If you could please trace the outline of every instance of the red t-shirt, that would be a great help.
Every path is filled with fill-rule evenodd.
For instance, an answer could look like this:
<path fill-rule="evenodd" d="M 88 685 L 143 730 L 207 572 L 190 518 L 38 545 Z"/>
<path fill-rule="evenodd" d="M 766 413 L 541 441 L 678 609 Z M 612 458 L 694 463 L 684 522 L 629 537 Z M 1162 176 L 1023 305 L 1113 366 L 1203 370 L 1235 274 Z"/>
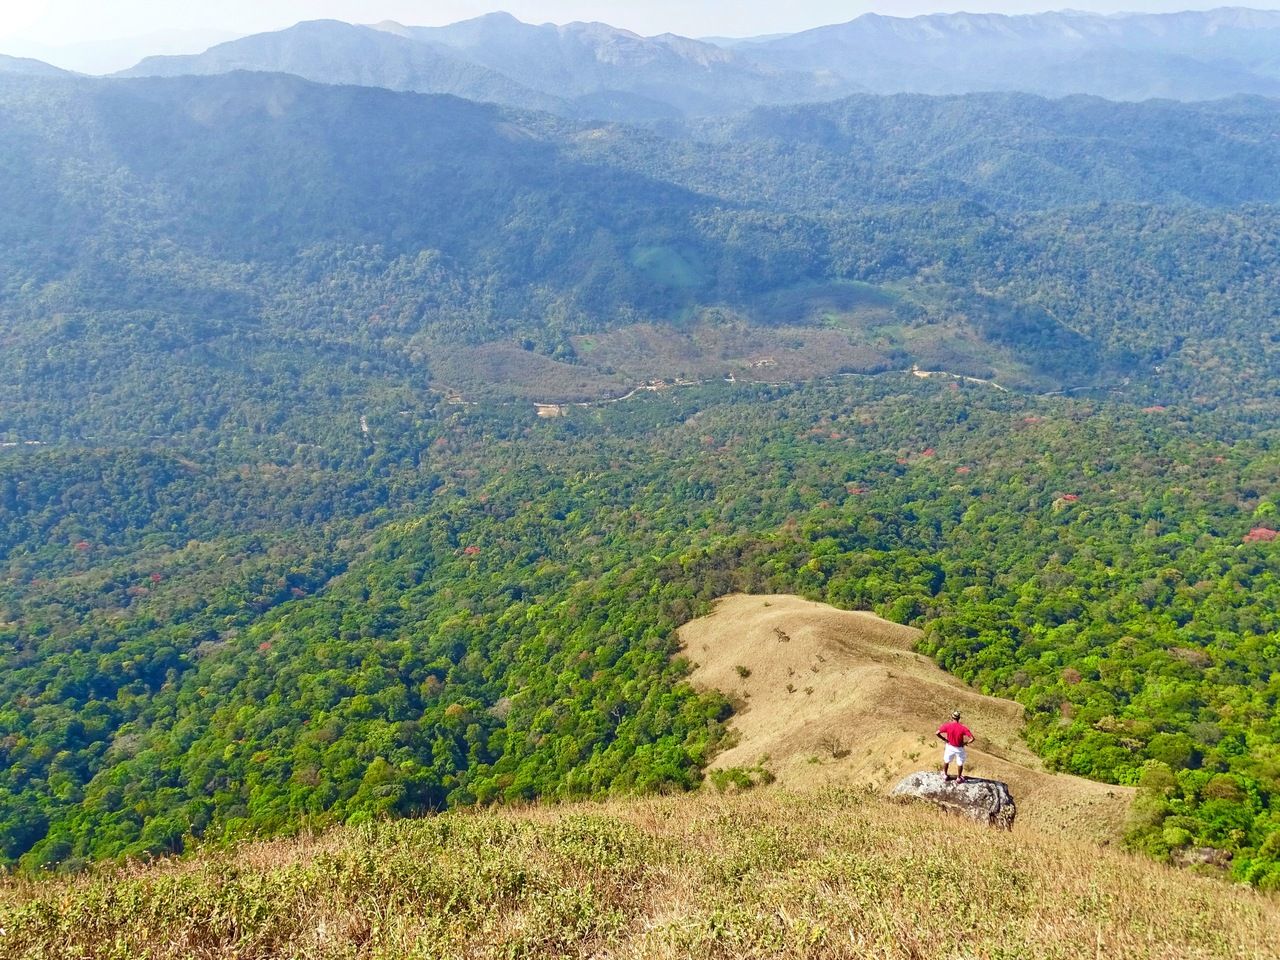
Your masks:
<path fill-rule="evenodd" d="M 938 729 L 938 733 L 942 734 L 950 745 L 956 747 L 964 746 L 965 738 L 974 739 L 971 731 L 964 725 L 958 721 L 952 721 L 943 725 Z"/>

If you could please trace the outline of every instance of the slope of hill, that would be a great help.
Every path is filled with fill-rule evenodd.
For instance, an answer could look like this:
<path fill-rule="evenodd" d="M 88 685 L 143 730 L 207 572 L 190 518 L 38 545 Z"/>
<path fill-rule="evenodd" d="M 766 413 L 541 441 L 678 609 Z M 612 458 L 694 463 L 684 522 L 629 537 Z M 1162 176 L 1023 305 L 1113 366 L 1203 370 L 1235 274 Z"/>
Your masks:
<path fill-rule="evenodd" d="M 433 819 L 369 824 L 312 837 L 203 852 L 186 860 L 106 870 L 78 880 L 0 881 L 0 953 L 13 960 L 112 954 L 145 960 L 270 957 L 499 957 L 724 958 L 748 957 L 949 960 L 958 957 L 1033 957 L 1045 960 L 1207 960 L 1264 960 L 1280 956 L 1280 912 L 1275 899 L 1080 843 L 1070 832 L 995 831 L 923 809 L 898 806 L 858 790 L 794 794 L 764 788 L 741 796 L 698 795 L 481 813 L 452 812 Z"/>
<path fill-rule="evenodd" d="M 0 74 L 9 74 L 27 76 L 51 77 L 60 76 L 72 76 L 70 72 L 36 59 L 9 56 L 0 54 Z"/>
<path fill-rule="evenodd" d="M 751 177 L 768 180 L 780 198 L 822 209 L 857 199 L 922 198 L 943 192 L 1004 210 L 1040 210 L 1100 202 L 1219 206 L 1280 202 L 1280 103 L 1268 99 L 1246 96 L 1206 105 L 1164 101 L 1130 105 L 1081 95 L 1054 100 L 1018 93 L 934 97 L 910 94 L 882 97 L 854 96 L 831 103 L 757 109 L 739 118 L 687 125 L 689 138 L 733 150 L 744 142 L 757 143 Z M 732 164 L 683 164 L 695 174 L 734 173 Z"/>
<path fill-rule="evenodd" d="M 399 91 L 451 94 L 473 100 L 548 111 L 563 111 L 566 107 L 558 97 L 533 91 L 507 76 L 453 54 L 438 44 L 420 43 L 382 31 L 338 21 L 306 21 L 284 30 L 250 36 L 218 44 L 201 54 L 147 57 L 135 66 L 115 74 L 120 77 L 168 77 L 221 74 L 241 70 L 290 74 L 320 83 L 370 86 Z"/>
<path fill-rule="evenodd" d="M 1270 698 L 1279 666 L 1280 554 L 1271 543 L 1280 472 L 1270 433 L 1188 409 L 1142 413 L 1127 405 L 1004 394 L 985 386 L 898 375 L 789 389 L 722 383 L 539 417 L 530 409 L 436 402 L 409 381 L 360 395 L 349 379 L 379 373 L 357 356 L 330 393 L 312 388 L 281 422 L 241 398 L 240 419 L 183 435 L 135 436 L 169 424 L 137 405 L 134 436 L 0 450 L 0 857 L 27 870 L 178 850 L 186 845 L 471 803 L 692 786 L 721 735 L 725 699 L 690 689 L 674 653 L 676 627 L 728 592 L 800 592 L 925 627 L 922 647 L 954 674 L 1026 706 L 1028 742 L 1052 768 L 1147 787 L 1137 841 L 1159 857 L 1206 845 L 1235 856 L 1234 877 L 1270 886 L 1280 878 L 1272 804 L 1280 736 Z M 296 350 L 259 374 L 281 383 L 307 356 Z"/>
<path fill-rule="evenodd" d="M 650 378 L 695 379 L 773 370 L 778 379 L 923 366 L 1045 391 L 1128 379 L 1152 401 L 1188 394 L 1218 400 L 1251 394 L 1280 360 L 1272 329 L 1280 294 L 1274 233 L 1279 112 L 1261 99 L 1208 106 L 1047 101 L 1021 96 L 859 98 L 836 105 L 765 111 L 745 120 L 694 126 L 668 138 L 619 126 L 571 123 L 452 99 L 316 84 L 276 73 L 64 82 L 6 76 L 0 90 L 3 282 L 11 293 L 0 306 L 15 339 L 1 361 L 42 357 L 2 383 L 24 383 L 33 370 L 99 399 L 37 414 L 21 396 L 4 405 L 14 431 L 30 436 L 65 432 L 98 435 L 130 417 L 108 399 L 139 378 L 116 376 L 121 363 L 206 381 L 216 369 L 251 369 L 276 349 L 302 349 L 336 381 L 335 362 L 353 348 L 381 370 L 402 369 L 468 396 L 555 402 L 621 394 Z M 162 420 L 214 422 L 238 402 L 170 384 L 158 396 L 185 396 Z M 163 336 L 91 336 L 72 354 L 57 349 L 69 329 L 120 330 L 139 318 Z M 224 357 L 227 364 L 174 370 L 186 355 L 164 345 L 196 342 Z M 661 350 L 643 345 L 647 335 L 582 340 L 642 324 L 658 332 Z M 1204 351 L 1231 358 L 1205 380 Z M 251 320 L 264 342 L 254 348 L 236 334 Z"/>
<path fill-rule="evenodd" d="M 981 695 L 912 650 L 921 632 L 866 613 L 849 612 L 789 595 L 736 595 L 719 600 L 712 614 L 685 624 L 679 634 L 684 654 L 697 665 L 690 678 L 698 685 L 722 691 L 739 705 L 730 726 L 731 746 L 715 758 L 712 769 L 764 766 L 790 789 L 860 785 L 883 789 L 916 769 L 935 769 L 940 747 L 932 733 L 953 709 L 960 709 L 979 740 L 970 750 L 970 774 L 1008 781 L 1018 806 L 1019 822 L 1040 830 L 1063 829 L 1103 841 L 1118 842 L 1133 790 L 1047 772 L 1022 739 L 1024 708 L 1015 702 Z"/>
<path fill-rule="evenodd" d="M 1127 101 L 1163 97 L 1186 100 L 1213 99 L 1239 93 L 1274 95 L 1280 91 L 1280 13 L 1230 8 L 1213 11 L 1109 16 L 1071 11 L 1013 16 L 994 14 L 936 14 L 907 19 L 869 13 L 845 24 L 827 26 L 739 48 L 762 60 L 787 69 L 825 70 L 874 92 L 954 93 L 995 90 L 1023 91 L 1053 96 L 1083 92 Z"/>

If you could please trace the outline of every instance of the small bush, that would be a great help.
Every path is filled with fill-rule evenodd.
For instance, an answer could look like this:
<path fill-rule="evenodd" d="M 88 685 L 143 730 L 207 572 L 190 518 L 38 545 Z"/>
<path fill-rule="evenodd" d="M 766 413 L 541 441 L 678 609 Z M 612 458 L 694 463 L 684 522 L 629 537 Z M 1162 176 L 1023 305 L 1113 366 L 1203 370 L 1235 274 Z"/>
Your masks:
<path fill-rule="evenodd" d="M 817 742 L 820 749 L 834 759 L 841 759 L 848 756 L 851 752 L 847 741 L 842 738 L 835 735 L 828 735 L 823 737 Z"/>

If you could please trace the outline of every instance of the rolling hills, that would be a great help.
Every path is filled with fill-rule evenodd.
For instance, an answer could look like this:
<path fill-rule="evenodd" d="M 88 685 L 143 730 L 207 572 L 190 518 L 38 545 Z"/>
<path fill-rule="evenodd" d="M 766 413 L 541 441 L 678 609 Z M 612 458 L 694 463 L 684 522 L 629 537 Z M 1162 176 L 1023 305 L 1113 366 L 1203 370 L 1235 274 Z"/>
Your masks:
<path fill-rule="evenodd" d="M 640 393 L 626 402 L 569 408 L 553 419 L 524 407 L 425 401 L 404 390 L 342 416 L 299 410 L 279 433 L 219 432 L 214 443 L 166 436 L 132 448 L 118 440 L 0 450 L 0 644 L 1 854 L 21 870 L 76 870 L 95 860 L 150 857 L 198 845 L 467 805 L 691 788 L 723 742 L 732 704 L 687 682 L 675 631 L 728 593 L 794 593 L 920 627 L 919 650 L 976 689 L 1021 705 L 1027 746 L 1053 771 L 1140 789 L 1124 842 L 1166 860 L 1205 846 L 1230 854 L 1232 877 L 1267 887 L 1278 877 L 1271 803 L 1280 737 L 1273 709 L 1280 554 L 1271 539 L 1280 473 L 1267 433 L 1221 416 L 1187 407 L 1141 412 L 1125 401 L 1026 397 L 952 379 L 891 374 L 785 388 L 741 382 Z M 907 711 L 885 741 L 894 750 L 928 750 L 899 731 L 924 719 Z M 1013 735 L 1018 707 L 994 701 L 983 721 Z M 1026 759 L 1023 749 L 1001 741 L 1002 755 Z M 291 423 L 315 439 L 290 440 Z"/>
<path fill-rule="evenodd" d="M 323 409 L 328 388 L 357 396 L 395 388 L 405 377 L 467 398 L 564 402 L 620 395 L 650 379 L 783 378 L 926 367 L 1043 391 L 1128 381 L 1132 395 L 1151 403 L 1194 394 L 1215 403 L 1260 398 L 1256 385 L 1280 363 L 1268 325 L 1276 310 L 1273 230 L 1275 106 L 1263 100 L 1208 106 L 1111 104 L 996 95 L 938 101 L 909 97 L 790 108 L 658 134 L 615 125 L 582 124 L 450 98 L 316 84 L 283 75 L 241 74 L 124 80 L 6 78 L 0 93 L 6 215 L 2 223 L 7 422 L 11 442 L 127 432 L 141 378 L 119 370 L 148 370 L 162 385 L 141 406 L 165 422 L 148 435 L 224 423 L 246 390 L 274 422 L 292 417 L 270 385 Z M 1202 361 L 1206 352 L 1230 359 L 1216 369 Z M 301 369 L 325 370 L 325 388 Z"/>
<path fill-rule="evenodd" d="M 732 86 L 744 54 L 592 30 L 539 31 L 573 99 L 590 98 L 592 57 L 660 118 L 645 127 L 585 119 L 504 87 L 520 107 L 251 71 L 137 78 L 0 77 L 0 844 L 6 868 L 55 870 L 468 806 L 695 788 L 725 740 L 733 706 L 675 659 L 677 630 L 727 594 L 793 594 L 909 624 L 918 652 L 983 693 L 977 710 L 1033 813 L 1094 800 L 1105 824 L 1134 790 L 1122 842 L 1171 863 L 1208 847 L 1236 881 L 1280 885 L 1280 769 L 1276 427 L 1280 300 L 1275 101 L 1116 103 L 1007 94 L 868 96 L 699 119 L 654 105 L 644 72 L 675 57 Z M 807 631 L 787 648 L 834 664 L 806 701 L 848 682 L 904 701 L 897 714 L 864 720 L 893 761 L 920 748 L 909 694 L 960 695 L 917 657 L 871 636 L 855 653 Z M 360 83 L 407 82 L 416 69 L 459 86 L 507 82 L 461 54 L 468 36 L 527 32 L 501 19 L 423 41 L 398 30 L 319 25 L 336 65 L 372 55 L 400 78 L 352 72 Z M 804 739 L 753 746 L 750 709 L 739 716 L 744 764 L 768 751 L 809 767 Z M 305 29 L 238 48 L 306 60 Z M 779 687 L 746 685 L 758 720 L 783 709 Z M 895 686 L 874 659 L 909 665 L 913 684 Z"/>
<path fill-rule="evenodd" d="M 756 177 L 765 168 L 777 203 L 812 209 L 847 203 L 924 202 L 942 196 L 963 197 L 1001 211 L 1038 211 L 1100 203 L 1125 203 L 1222 208 L 1275 202 L 1280 193 L 1275 178 L 1275 102 L 1261 97 L 1239 97 L 1211 104 L 1160 102 L 1129 104 L 1082 96 L 1048 99 L 1023 93 L 954 96 L 851 96 L 832 103 L 761 108 L 735 118 L 687 125 L 684 132 L 692 141 L 727 148 L 746 141 L 759 144 L 750 170 Z M 713 162 L 702 168 L 717 173 L 724 166 Z M 715 183 L 704 181 L 706 190 L 716 191 Z"/>

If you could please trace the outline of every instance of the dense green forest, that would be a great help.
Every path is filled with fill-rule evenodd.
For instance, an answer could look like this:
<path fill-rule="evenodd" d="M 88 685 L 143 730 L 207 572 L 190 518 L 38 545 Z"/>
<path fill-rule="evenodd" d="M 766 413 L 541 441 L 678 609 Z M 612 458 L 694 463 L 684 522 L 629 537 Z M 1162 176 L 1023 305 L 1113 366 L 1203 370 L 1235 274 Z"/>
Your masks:
<path fill-rule="evenodd" d="M 541 383 L 547 401 L 617 394 L 617 365 L 595 365 L 579 338 L 650 322 L 676 334 L 718 317 L 757 328 L 833 330 L 867 361 L 828 361 L 826 372 L 863 372 L 920 363 L 1038 391 L 1124 383 L 1133 400 L 1271 401 L 1278 361 L 1273 319 L 1280 310 L 1272 161 L 1280 115 L 1272 101 L 1242 100 L 1216 105 L 1128 104 L 1012 96 L 854 98 L 837 104 L 761 111 L 744 120 L 650 129 L 581 124 L 449 98 L 317 85 L 286 76 L 237 74 L 118 82 L 0 77 L 0 325 L 0 435 L 12 441 L 278 432 L 314 441 L 300 409 L 348 414 L 386 394 L 462 388 L 474 397 L 519 398 Z M 827 292 L 870 288 L 888 308 L 868 314 Z M 640 352 L 627 365 L 640 380 L 664 375 Z M 521 362 L 477 352 L 495 345 L 528 353 Z M 799 350 L 821 360 L 831 353 L 826 342 Z"/>
<path fill-rule="evenodd" d="M 861 99 L 686 128 L 584 125 L 457 100 L 241 75 L 113 82 L 0 78 L 0 805 L 0 859 L 26 869 L 181 850 L 185 845 L 466 804 L 692 787 L 723 735 L 729 704 L 685 685 L 673 629 L 732 590 L 794 591 L 923 626 L 925 651 L 964 680 L 1027 705 L 1027 739 L 1053 768 L 1141 787 L 1129 842 L 1158 856 L 1206 844 L 1232 852 L 1239 879 L 1280 886 L 1280 740 L 1274 672 L 1280 658 L 1280 466 L 1274 429 L 1280 357 L 1280 259 L 1270 157 L 1280 112 L 1265 100 L 1190 106 L 1001 97 Z M 849 351 L 812 384 L 759 383 L 784 349 L 815 364 L 838 343 Z M 538 415 L 521 397 L 552 401 L 622 393 L 659 371 L 685 386 Z M 701 342 L 697 375 L 651 352 Z M 904 375 L 913 362 L 1002 383 Z"/>
<path fill-rule="evenodd" d="M 372 417 L 372 441 L 322 456 L 222 466 L 215 455 L 9 453 L 1 486 L 9 530 L 4 610 L 5 855 L 28 865 L 179 849 L 192 835 L 215 838 L 464 803 L 692 784 L 720 734 L 728 705 L 681 686 L 672 628 L 730 590 L 792 590 L 924 626 L 926 651 L 981 690 L 1015 697 L 1029 708 L 1028 739 L 1055 769 L 1145 786 L 1134 842 L 1161 855 L 1192 843 L 1232 849 L 1242 878 L 1275 877 L 1271 798 L 1280 777 L 1280 735 L 1275 719 L 1280 554 L 1273 540 L 1280 466 L 1268 435 L 1242 436 L 1231 421 L 1181 410 L 1145 412 L 1094 400 L 1033 399 L 891 376 L 795 389 L 723 385 L 584 409 L 550 422 L 513 408 L 442 405 Z"/>

